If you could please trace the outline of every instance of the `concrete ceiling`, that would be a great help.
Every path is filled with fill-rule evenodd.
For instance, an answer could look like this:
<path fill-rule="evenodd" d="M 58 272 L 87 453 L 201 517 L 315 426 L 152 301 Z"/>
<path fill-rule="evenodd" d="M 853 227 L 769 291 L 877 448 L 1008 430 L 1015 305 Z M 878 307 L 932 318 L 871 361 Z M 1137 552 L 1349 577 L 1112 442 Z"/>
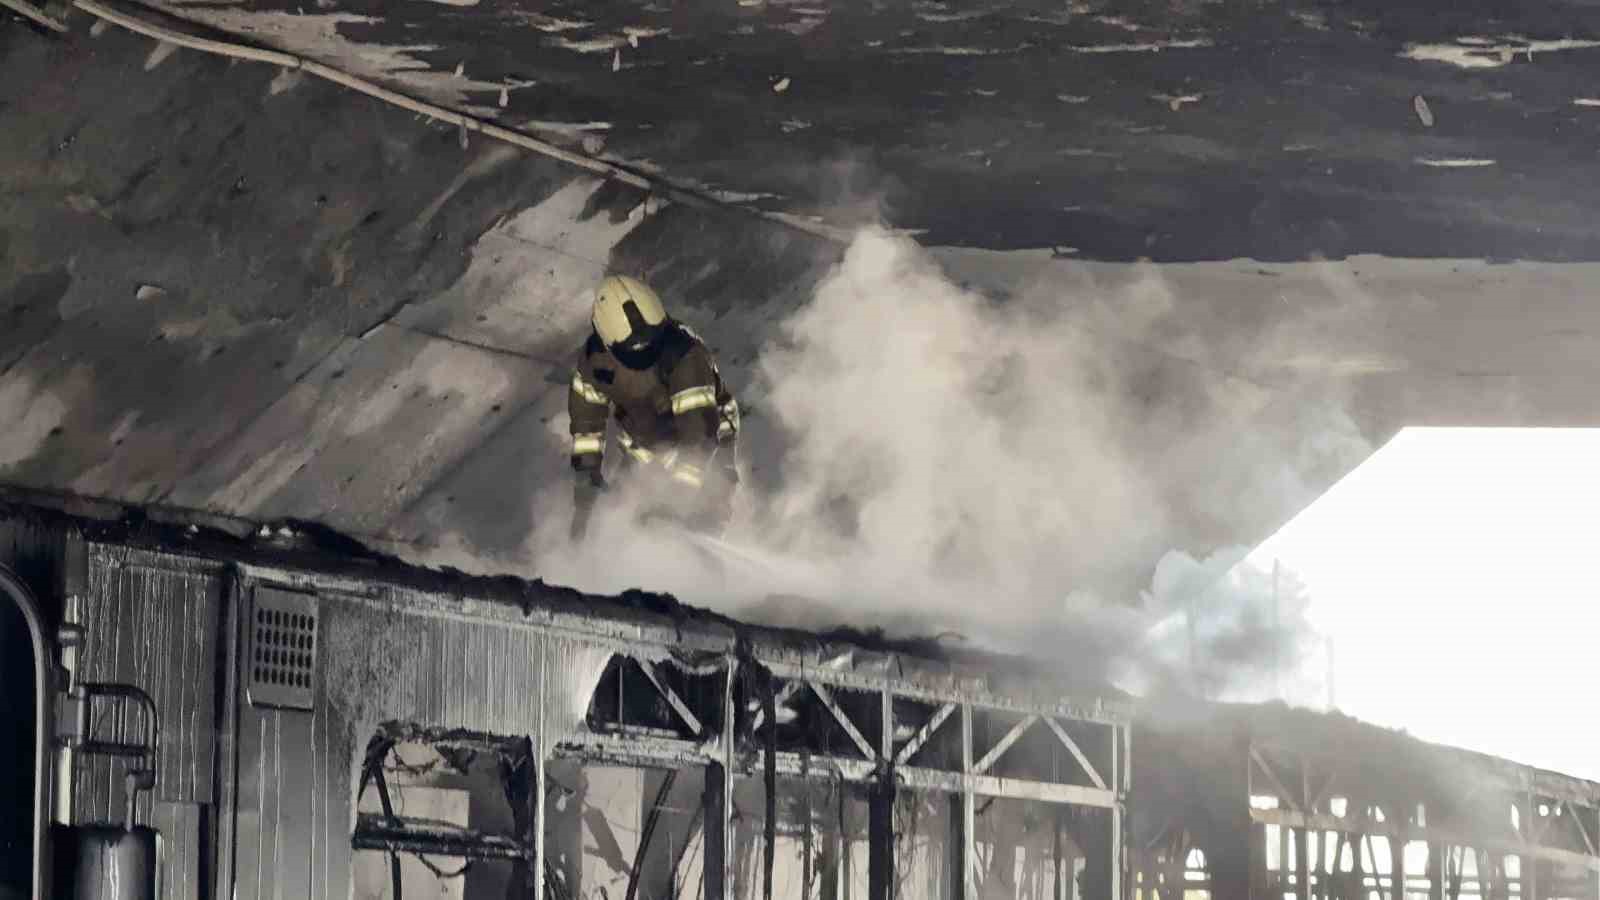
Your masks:
<path fill-rule="evenodd" d="M 846 224 L 871 216 L 919 233 L 927 256 L 952 282 L 995 302 L 1055 297 L 1106 376 L 1119 420 L 1100 437 L 1148 487 L 1141 505 L 1102 514 L 1074 547 L 1062 587 L 1133 596 L 1167 550 L 1197 553 L 1264 537 L 1404 424 L 1594 424 L 1600 333 L 1586 183 L 1596 146 L 1581 76 L 1600 15 L 1579 4 L 1443 5 L 1425 15 L 1372 4 L 850 5 L 816 3 L 457 5 L 415 0 L 404 4 L 164 5 L 189 21 L 339 65 L 417 96 L 770 208 Z M 647 201 L 644 194 L 476 137 L 463 149 L 453 130 L 303 75 L 171 49 L 74 16 L 66 38 L 0 23 L 0 418 L 0 480 L 38 487 L 264 518 L 312 518 L 416 558 L 482 571 L 547 566 L 550 523 L 565 519 L 564 384 L 594 278 L 608 268 L 646 274 L 707 337 L 750 406 L 747 459 L 756 491 L 781 481 L 791 435 L 766 410 L 760 358 L 841 259 L 841 246 L 776 225 Z"/>
<path fill-rule="evenodd" d="M 1292 259 L 1365 253 L 1407 257 L 1597 259 L 1600 246 L 1587 193 L 1570 189 L 1590 177 L 1600 140 L 1600 94 L 1592 84 L 1600 8 L 1574 0 L 1388 3 L 1381 0 L 870 0 L 696 0 L 625 2 L 494 0 L 263 0 L 229 3 L 168 1 L 158 7 L 250 40 L 304 54 L 480 115 L 603 154 L 744 195 L 759 205 L 845 221 L 869 214 L 923 234 L 927 243 L 1003 249 L 1060 245 L 1092 259 Z"/>

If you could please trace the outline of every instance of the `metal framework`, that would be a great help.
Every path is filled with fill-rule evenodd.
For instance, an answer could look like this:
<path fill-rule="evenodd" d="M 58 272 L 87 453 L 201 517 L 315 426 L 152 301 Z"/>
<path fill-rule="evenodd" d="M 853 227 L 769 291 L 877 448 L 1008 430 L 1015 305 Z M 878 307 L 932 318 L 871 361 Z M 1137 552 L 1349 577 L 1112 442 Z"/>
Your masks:
<path fill-rule="evenodd" d="M 1277 883 L 1274 891 L 1308 900 L 1339 895 L 1334 883 L 1343 879 L 1391 893 L 1422 892 L 1436 900 L 1466 893 L 1483 897 L 1600 897 L 1600 858 L 1593 837 L 1600 829 L 1600 802 L 1573 779 L 1547 778 L 1530 769 L 1493 772 L 1465 764 L 1455 772 L 1391 770 L 1382 779 L 1367 771 L 1374 763 L 1341 760 L 1335 752 L 1316 753 L 1255 744 L 1250 747 L 1247 771 L 1251 821 L 1262 834 L 1263 880 Z M 1409 865 L 1401 849 L 1417 843 L 1428 848 L 1425 871 Z M 1388 866 L 1380 865 L 1373 841 L 1381 838 L 1387 846 Z M 1350 872 L 1343 871 L 1345 843 L 1352 847 Z M 1332 839 L 1342 845 L 1331 852 L 1315 852 Z M 1279 846 L 1268 853 L 1266 843 L 1275 839 Z"/>
<path fill-rule="evenodd" d="M 1138 900 L 1207 897 L 1292 898 L 1296 900 L 1461 900 L 1595 900 L 1600 897 L 1600 785 L 1464 751 L 1429 744 L 1341 717 L 1263 707 L 1214 713 L 1202 726 L 1163 735 L 1155 752 L 1147 736 L 1140 769 L 1152 773 L 1135 805 L 1143 826 L 1131 839 L 1135 859 L 1132 894 Z"/>
<path fill-rule="evenodd" d="M 974 869 L 974 808 L 978 798 L 1005 798 L 1107 810 L 1110 856 L 1106 862 L 1110 897 L 1121 897 L 1123 874 L 1121 831 L 1127 791 L 1129 729 L 1126 719 L 1112 710 L 1086 711 L 1068 704 L 1031 705 L 970 689 L 921 687 L 853 669 L 854 651 L 812 664 L 756 655 L 743 660 L 731 654 L 712 664 L 724 689 L 695 695 L 682 692 L 665 676 L 673 667 L 641 653 L 618 653 L 611 664 L 620 674 L 624 660 L 636 664 L 676 721 L 656 721 L 649 728 L 612 719 L 590 722 L 590 732 L 557 743 L 554 753 L 596 762 L 655 767 L 707 766 L 723 784 L 708 794 L 710 829 L 727 829 L 729 777 L 760 777 L 772 746 L 775 773 L 784 777 L 851 783 L 872 788 L 874 804 L 891 810 L 897 790 L 949 793 L 958 808 L 961 839 L 953 870 L 963 874 L 959 896 L 971 900 L 979 894 Z M 833 749 L 816 746 L 816 730 L 792 733 L 768 720 L 763 706 L 752 700 L 745 716 L 735 686 L 740 665 L 761 667 L 773 677 L 772 704 L 808 721 L 824 719 L 844 740 Z M 998 771 L 1020 741 L 1030 735 L 1042 735 L 1072 763 L 1048 777 Z M 973 723 L 996 717 L 1014 719 L 997 738 L 985 741 L 975 737 Z M 1066 722 L 1099 738 L 1098 764 L 1069 731 Z M 887 856 L 891 833 L 869 845 L 874 856 Z M 704 722 L 734 723 L 708 740 Z M 887 897 L 888 885 L 871 885 L 872 897 Z M 721 837 L 708 839 L 707 846 L 726 846 Z M 708 883 L 706 897 L 719 896 Z"/>
<path fill-rule="evenodd" d="M 697 775 L 676 782 L 700 792 L 701 897 L 725 900 L 736 888 L 735 787 L 777 795 L 776 780 L 851 789 L 869 808 L 865 863 L 869 900 L 890 900 L 896 884 L 897 797 L 948 810 L 947 859 L 915 858 L 948 879 L 951 897 L 975 900 L 984 888 L 985 808 L 995 799 L 1054 806 L 1058 852 L 1064 820 L 1098 881 L 1084 900 L 1121 898 L 1125 881 L 1124 828 L 1130 764 L 1130 710 L 1111 702 L 1075 700 L 1061 685 L 1009 669 L 1003 660 L 952 662 L 882 646 L 746 627 L 671 606 L 655 608 L 528 584 L 262 552 L 147 528 L 136 542 L 103 533 L 91 538 L 69 525 L 60 530 L 62 623 L 84 636 L 73 667 L 77 680 L 147 693 L 164 727 L 153 760 L 154 788 L 135 797 L 127 791 L 120 757 L 94 757 L 70 772 L 71 824 L 94 825 L 132 803 L 136 822 L 164 835 L 160 896 L 172 900 L 203 896 L 331 898 L 350 895 L 356 854 L 378 854 L 395 874 L 405 854 L 515 867 L 530 897 L 562 898 L 546 851 L 548 767 L 560 760 Z M 516 827 L 489 832 L 410 817 L 387 797 L 380 813 L 360 806 L 363 793 L 407 787 L 370 772 L 373 737 L 491 751 L 521 761 L 504 781 Z M 297 671 L 291 692 L 266 690 L 262 682 L 286 644 Z M 274 634 L 271 610 L 291 607 L 301 632 Z M 652 831 L 675 774 L 657 792 L 645 832 Z M 812 879 L 811 834 L 805 829 L 807 882 Z M 844 879 L 862 875 L 845 853 Z"/>

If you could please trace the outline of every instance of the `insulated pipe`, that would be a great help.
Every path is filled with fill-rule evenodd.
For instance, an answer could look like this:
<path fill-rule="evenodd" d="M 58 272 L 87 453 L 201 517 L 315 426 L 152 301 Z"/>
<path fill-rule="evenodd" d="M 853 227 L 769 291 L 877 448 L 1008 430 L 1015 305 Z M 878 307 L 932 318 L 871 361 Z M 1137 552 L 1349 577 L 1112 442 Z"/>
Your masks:
<path fill-rule="evenodd" d="M 50 823 L 48 813 L 49 720 L 51 643 L 46 636 L 44 617 L 30 591 L 7 566 L 0 564 L 0 593 L 6 594 L 18 607 L 26 620 L 33 648 L 35 671 L 35 739 L 34 743 L 35 769 L 32 825 L 33 829 L 32 884 L 34 898 L 49 898 L 47 858 Z"/>
<path fill-rule="evenodd" d="M 522 133 L 431 103 L 419 100 L 326 65 L 284 52 L 189 35 L 127 14 L 95 0 L 72 0 L 72 6 L 137 33 L 179 46 L 223 56 L 277 65 L 286 68 L 304 71 L 407 110 L 455 125 L 463 131 L 475 131 L 694 208 L 718 208 L 753 216 L 843 245 L 850 242 L 850 234 L 842 229 L 784 214 L 747 207 L 721 199 L 708 192 L 682 187 L 613 162 L 582 155 Z M 16 0 L 0 0 L 10 6 Z"/>

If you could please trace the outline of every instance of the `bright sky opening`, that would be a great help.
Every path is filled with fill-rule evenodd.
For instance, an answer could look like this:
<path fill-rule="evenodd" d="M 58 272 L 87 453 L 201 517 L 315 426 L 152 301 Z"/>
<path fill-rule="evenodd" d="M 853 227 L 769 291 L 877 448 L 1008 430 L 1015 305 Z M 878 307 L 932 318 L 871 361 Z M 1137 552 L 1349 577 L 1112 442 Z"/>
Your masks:
<path fill-rule="evenodd" d="M 1349 715 L 1413 735 L 1591 779 L 1600 779 L 1600 728 L 1592 716 L 1593 664 L 1600 651 L 1600 429 L 1407 428 L 1250 555 L 1249 563 L 1270 570 L 1275 559 L 1308 585 L 1314 627 L 1333 639 L 1336 707 Z M 1321 680 L 1328 662 L 1320 658 L 1300 662 Z M 1320 706 L 1326 697 L 1289 699 Z"/>

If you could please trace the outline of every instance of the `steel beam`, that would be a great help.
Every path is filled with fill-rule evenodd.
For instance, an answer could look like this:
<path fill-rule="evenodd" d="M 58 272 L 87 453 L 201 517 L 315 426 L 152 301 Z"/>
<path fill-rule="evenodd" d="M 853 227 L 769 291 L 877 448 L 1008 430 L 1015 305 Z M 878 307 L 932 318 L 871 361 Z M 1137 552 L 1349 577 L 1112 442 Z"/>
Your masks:
<path fill-rule="evenodd" d="M 1022 737 L 1029 728 L 1042 717 L 1036 715 L 1028 715 L 1011 728 L 974 766 L 974 772 L 979 774 L 986 773 L 1013 744 Z"/>
<path fill-rule="evenodd" d="M 704 744 L 675 739 L 612 735 L 589 735 L 579 739 L 571 739 L 558 743 L 549 752 L 555 757 L 576 758 L 599 763 L 627 766 L 648 767 L 675 767 L 723 762 L 723 756 L 720 749 L 720 739 Z"/>
<path fill-rule="evenodd" d="M 546 640 L 539 643 L 540 667 L 539 689 L 540 693 L 535 734 L 533 738 L 533 782 L 529 801 L 532 808 L 532 847 L 533 853 L 531 879 L 533 887 L 533 900 L 540 900 L 547 896 L 546 871 L 548 860 L 545 847 L 546 817 L 545 793 L 547 789 L 546 762 L 550 749 L 546 711 L 549 703 L 550 655 L 550 642 Z"/>
<path fill-rule="evenodd" d="M 1257 747 L 1252 745 L 1249 750 L 1250 759 L 1256 763 L 1278 793 L 1281 799 L 1288 804 L 1291 810 L 1296 813 L 1304 812 L 1293 794 L 1286 788 L 1272 767 L 1266 760 Z"/>
<path fill-rule="evenodd" d="M 894 880 L 894 835 L 893 812 L 896 793 L 894 779 L 886 771 L 878 776 L 869 795 L 869 819 L 868 900 L 892 900 Z"/>
<path fill-rule="evenodd" d="M 819 683 L 808 681 L 809 686 L 862 753 L 868 759 L 877 759 L 877 753 L 859 730 L 834 700 L 830 691 Z"/>
<path fill-rule="evenodd" d="M 1095 786 L 1103 790 L 1108 786 L 1077 744 L 1058 722 L 1046 715 L 1043 720 L 1050 729 L 1076 760 Z M 1113 731 L 1113 745 L 1119 736 Z"/>
<path fill-rule="evenodd" d="M 775 708 L 788 703 L 806 682 L 797 680 L 786 683 L 776 694 L 774 700 Z M 752 721 L 751 732 L 757 731 L 765 723 L 765 709 L 758 708 Z"/>
<path fill-rule="evenodd" d="M 1563 801 L 1555 801 L 1553 805 L 1545 805 L 1549 815 L 1542 816 L 1543 820 L 1533 835 L 1531 842 L 1535 844 L 1541 843 L 1558 817 Z M 1528 804 L 1528 812 L 1531 818 L 1538 806 L 1535 798 L 1530 797 Z"/>
<path fill-rule="evenodd" d="M 934 790 L 1112 809 L 1117 803 L 1117 793 L 1106 789 L 898 765 L 894 770 L 895 780 L 903 787 L 921 790 Z M 624 739 L 609 737 L 594 737 L 581 742 L 566 742 L 556 747 L 553 755 L 615 765 L 662 768 L 723 763 L 720 747 L 699 745 L 684 741 Z M 839 780 L 857 784 L 871 784 L 880 768 L 876 760 L 812 755 L 784 751 L 777 754 L 776 763 L 779 774 L 819 782 Z M 730 766 L 735 775 L 759 775 L 766 751 L 751 747 Z"/>
<path fill-rule="evenodd" d="M 896 765 L 902 765 L 908 762 L 922 748 L 938 729 L 956 710 L 956 705 L 952 703 L 947 703 L 942 706 L 894 758 Z"/>
<path fill-rule="evenodd" d="M 1338 775 L 1338 768 L 1330 769 L 1317 794 L 1308 801 L 1307 811 L 1315 812 L 1328 797 Z"/>
<path fill-rule="evenodd" d="M 968 791 L 979 796 L 998 797 L 1112 809 L 1117 805 L 1115 795 L 1110 791 L 1075 785 L 1039 782 L 977 774 L 965 775 L 959 773 L 900 766 L 894 773 L 900 785 L 919 789 L 955 792 Z"/>
<path fill-rule="evenodd" d="M 735 883 L 735 860 L 732 853 L 733 783 L 737 710 L 734 700 L 734 690 L 739 671 L 738 657 L 729 657 L 723 693 L 723 706 L 722 733 L 719 737 L 720 761 L 708 769 L 706 775 L 707 783 L 716 780 L 715 804 L 707 806 L 705 819 L 707 827 L 711 826 L 713 812 L 716 818 L 715 824 L 720 836 L 718 854 L 711 856 L 709 839 L 705 843 L 707 855 L 703 866 L 706 871 L 717 870 L 719 893 L 713 894 L 708 880 L 704 900 L 730 900 L 728 893 Z"/>
<path fill-rule="evenodd" d="M 1109 879 L 1112 900 L 1122 900 L 1123 888 L 1125 836 L 1123 832 L 1124 825 L 1122 816 L 1124 799 L 1121 791 L 1110 791 L 1111 830 L 1110 841 L 1111 853 Z M 1119 752 L 1119 745 L 1114 732 L 1112 747 L 1112 770 L 1113 784 L 1116 784 L 1123 767 L 1129 765 L 1131 758 Z"/>
<path fill-rule="evenodd" d="M 658 692 L 668 703 L 696 736 L 701 736 L 704 731 L 702 724 L 673 689 L 661 680 L 652 662 L 648 660 L 635 657 L 635 661 Z"/>
<path fill-rule="evenodd" d="M 1568 806 L 1569 810 L 1586 847 L 1591 855 L 1598 855 L 1595 843 L 1586 824 L 1583 820 L 1584 809 Z"/>
<path fill-rule="evenodd" d="M 976 877 L 975 838 L 975 799 L 971 784 L 963 783 L 959 791 L 961 807 L 961 833 L 963 842 L 959 852 L 961 871 L 961 881 L 958 889 L 961 900 L 977 900 L 978 895 Z M 973 733 L 972 710 L 970 706 L 963 704 L 960 711 L 962 779 L 971 778 L 973 773 L 973 760 L 972 753 Z"/>
<path fill-rule="evenodd" d="M 390 824 L 367 821 L 365 815 L 351 837 L 351 846 L 358 850 L 372 850 L 446 856 L 472 860 L 526 860 L 528 855 L 527 850 L 512 839 L 497 835 L 482 835 L 464 831 L 457 832 L 414 825 L 407 827 L 396 827 Z"/>
<path fill-rule="evenodd" d="M 1301 900 L 1311 900 L 1309 884 L 1308 838 L 1306 828 L 1298 827 L 1293 830 L 1293 843 L 1295 850 L 1295 890 L 1294 895 Z M 1374 877 L 1376 881 L 1382 875 L 1377 870 L 1374 865 Z"/>
<path fill-rule="evenodd" d="M 1278 809 L 1264 810 L 1251 808 L 1251 820 L 1259 824 L 1272 824 L 1284 828 L 1307 828 L 1326 831 L 1355 832 L 1368 835 L 1419 840 L 1525 855 L 1593 871 L 1600 871 L 1600 858 L 1564 849 L 1525 844 L 1518 840 L 1464 834 L 1432 826 L 1406 831 L 1392 822 L 1367 821 L 1356 827 L 1349 820 L 1324 814 L 1307 815 L 1296 811 Z"/>
<path fill-rule="evenodd" d="M 1108 725 L 1124 724 L 1131 718 L 1132 709 L 1116 702 L 1097 700 L 1090 704 L 1075 703 L 1069 698 L 1053 704 L 1022 702 L 975 687 L 930 687 L 877 674 L 864 674 L 852 669 L 821 668 L 789 661 L 765 659 L 758 654 L 758 658 L 777 677 L 876 692 L 887 685 L 895 696 L 933 703 L 956 702 L 967 703 L 979 709 L 1025 714 L 1054 715 L 1069 719 L 1095 722 Z"/>
<path fill-rule="evenodd" d="M 732 885 L 729 869 L 730 830 L 729 826 L 730 812 L 729 781 L 725 768 L 719 763 L 710 763 L 705 770 L 705 783 L 702 796 L 703 808 L 703 858 L 702 865 L 704 900 L 729 900 L 728 888 Z"/>

